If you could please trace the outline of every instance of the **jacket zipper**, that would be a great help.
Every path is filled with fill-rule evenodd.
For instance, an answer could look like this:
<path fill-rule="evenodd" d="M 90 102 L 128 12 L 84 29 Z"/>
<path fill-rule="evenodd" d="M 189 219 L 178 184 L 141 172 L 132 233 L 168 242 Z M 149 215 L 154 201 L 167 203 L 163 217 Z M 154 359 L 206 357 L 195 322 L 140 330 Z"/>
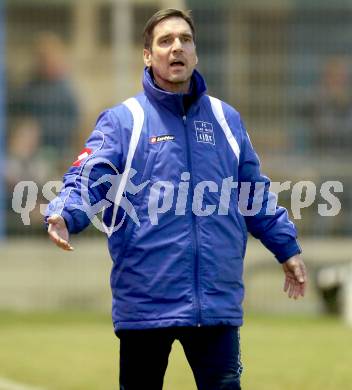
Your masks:
<path fill-rule="evenodd" d="M 201 325 L 201 315 L 200 302 L 199 291 L 200 287 L 199 266 L 199 242 L 198 238 L 196 217 L 191 209 L 192 227 L 192 237 L 194 252 L 195 263 L 194 267 L 195 291 L 196 322 L 197 326 L 200 327 Z M 183 121 L 186 139 L 187 158 L 188 162 L 188 166 L 190 170 L 190 181 L 192 192 L 191 190 L 192 197 L 194 190 L 194 181 L 193 176 L 192 161 L 190 147 L 190 138 L 187 129 L 187 119 L 186 114 L 182 116 Z"/>

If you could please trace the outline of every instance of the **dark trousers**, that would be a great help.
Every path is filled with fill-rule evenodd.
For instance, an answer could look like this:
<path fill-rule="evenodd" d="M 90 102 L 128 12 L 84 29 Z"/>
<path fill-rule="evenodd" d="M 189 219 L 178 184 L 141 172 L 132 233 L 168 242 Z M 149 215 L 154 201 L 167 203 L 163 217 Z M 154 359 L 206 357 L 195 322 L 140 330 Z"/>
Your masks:
<path fill-rule="evenodd" d="M 168 328 L 141 330 L 121 330 L 116 334 L 120 339 L 120 390 L 161 390 L 171 348 L 173 342 L 177 338 L 182 345 L 186 356 L 194 375 L 198 390 L 240 390 L 240 378 L 242 367 L 240 360 L 240 351 L 239 328 L 230 326 L 209 326 L 207 327 L 190 327 Z"/>

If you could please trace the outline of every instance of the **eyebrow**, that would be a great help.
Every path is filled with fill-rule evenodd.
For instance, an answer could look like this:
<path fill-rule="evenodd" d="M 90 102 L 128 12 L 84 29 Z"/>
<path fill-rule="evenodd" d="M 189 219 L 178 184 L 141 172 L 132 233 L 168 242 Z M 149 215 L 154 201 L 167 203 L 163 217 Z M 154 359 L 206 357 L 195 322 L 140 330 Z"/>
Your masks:
<path fill-rule="evenodd" d="M 162 39 L 168 38 L 173 36 L 173 34 L 171 33 L 167 33 L 169 34 L 162 35 L 157 38 L 158 41 Z M 193 39 L 193 35 L 190 33 L 181 33 L 180 36 L 183 37 L 188 37 Z"/>

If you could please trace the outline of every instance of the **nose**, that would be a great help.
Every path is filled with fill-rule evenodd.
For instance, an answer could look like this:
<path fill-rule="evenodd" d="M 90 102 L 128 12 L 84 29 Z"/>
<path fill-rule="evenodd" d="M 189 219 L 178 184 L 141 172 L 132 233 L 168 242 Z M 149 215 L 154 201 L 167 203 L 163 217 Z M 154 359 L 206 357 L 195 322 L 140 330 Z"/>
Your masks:
<path fill-rule="evenodd" d="M 179 51 L 183 49 L 181 40 L 177 37 L 176 37 L 173 43 L 173 44 L 172 50 L 175 51 Z"/>

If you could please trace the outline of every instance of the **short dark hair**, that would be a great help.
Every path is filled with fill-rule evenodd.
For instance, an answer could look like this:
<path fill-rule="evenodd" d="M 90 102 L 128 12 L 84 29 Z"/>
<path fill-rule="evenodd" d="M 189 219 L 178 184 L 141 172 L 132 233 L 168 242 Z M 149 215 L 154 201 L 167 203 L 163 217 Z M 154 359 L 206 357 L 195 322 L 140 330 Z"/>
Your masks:
<path fill-rule="evenodd" d="M 195 40 L 195 31 L 194 22 L 191 16 L 191 10 L 185 11 L 180 10 L 176 9 L 166 9 L 160 10 L 153 15 L 147 22 L 144 28 L 143 34 L 144 44 L 144 48 L 150 50 L 152 46 L 154 27 L 163 20 L 173 17 L 178 17 L 184 19 L 189 25 L 191 29 L 193 37 L 193 40 Z"/>

